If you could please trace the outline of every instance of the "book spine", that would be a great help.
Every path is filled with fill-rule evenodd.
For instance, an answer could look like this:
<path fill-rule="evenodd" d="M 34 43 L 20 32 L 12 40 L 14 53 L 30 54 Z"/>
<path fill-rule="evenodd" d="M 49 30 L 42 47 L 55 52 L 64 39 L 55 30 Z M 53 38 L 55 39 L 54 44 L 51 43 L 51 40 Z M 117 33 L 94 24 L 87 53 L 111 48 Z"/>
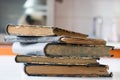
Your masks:
<path fill-rule="evenodd" d="M 15 57 L 15 61 L 19 63 L 25 63 L 40 64 L 45 64 L 60 65 L 89 65 L 87 66 L 94 65 L 98 65 L 99 63 L 97 61 L 98 59 L 90 57 L 54 57 L 40 56 L 34 56 L 22 55 L 18 55 Z"/>
<path fill-rule="evenodd" d="M 65 74 L 64 72 L 63 74 L 59 74 L 59 73 L 58 74 L 56 73 L 56 74 L 50 74 L 51 73 L 47 74 L 47 73 L 45 73 L 43 74 L 43 73 L 38 73 L 38 72 L 36 73 L 34 72 L 34 73 L 29 73 L 30 70 L 29 67 L 32 67 L 32 66 L 35 67 L 35 66 L 38 66 L 38 65 L 33 65 L 33 64 L 25 64 L 25 66 L 24 66 L 24 71 L 28 76 L 54 76 L 54 77 L 56 76 L 56 77 L 112 77 L 112 73 L 106 72 L 104 74 L 101 74 L 100 73 L 98 74 L 98 73 L 94 73 L 94 74 L 81 74 L 80 72 L 79 74 Z M 49 65 L 39 65 L 39 66 L 49 66 L 50 67 Z M 68 67 L 72 67 L 72 66 L 68 66 Z M 46 69 L 45 71 L 47 71 Z M 51 66 L 52 67 L 52 66 Z M 62 66 L 61 67 L 62 67 Z M 49 70 L 48 70 L 49 71 Z M 57 71 L 56 72 L 57 72 Z"/>
<path fill-rule="evenodd" d="M 56 44 L 49 43 L 49 44 L 45 46 L 45 52 L 47 56 L 62 56 L 60 57 L 65 56 L 72 56 L 87 57 L 110 57 L 110 52 L 109 54 L 110 50 L 114 47 L 108 46 L 94 46 L 82 45 L 78 45 L 66 44 L 62 43 L 64 44 L 60 44 L 54 43 Z"/>

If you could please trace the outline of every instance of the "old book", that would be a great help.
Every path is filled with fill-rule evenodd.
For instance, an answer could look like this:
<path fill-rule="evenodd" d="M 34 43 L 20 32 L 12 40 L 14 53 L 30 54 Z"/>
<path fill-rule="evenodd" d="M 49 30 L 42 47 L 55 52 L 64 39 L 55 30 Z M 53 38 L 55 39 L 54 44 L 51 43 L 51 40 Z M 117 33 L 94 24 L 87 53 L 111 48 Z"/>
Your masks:
<path fill-rule="evenodd" d="M 98 39 L 86 38 L 74 38 L 62 36 L 42 36 L 40 37 L 36 36 L 38 37 L 34 36 L 16 36 L 6 35 L 5 37 L 5 41 L 8 42 L 20 42 L 24 43 L 39 42 L 43 43 L 48 42 L 56 42 L 61 43 L 59 42 L 64 43 L 79 44 L 94 45 L 106 45 L 106 41 L 102 39 Z"/>
<path fill-rule="evenodd" d="M 26 55 L 17 55 L 15 59 L 16 62 L 21 63 L 25 63 L 40 64 L 50 64 L 65 65 L 87 65 L 98 64 L 100 64 L 96 61 L 99 60 L 99 58 L 85 57 L 54 57 L 40 56 Z"/>
<path fill-rule="evenodd" d="M 71 31 L 70 31 L 63 29 L 55 27 L 44 26 L 38 25 L 8 25 L 6 29 L 7 33 L 11 35 L 24 36 L 45 36 L 54 35 L 61 36 L 62 35 L 72 37 L 86 37 L 89 35 L 84 34 Z"/>
<path fill-rule="evenodd" d="M 109 46 L 99 46 L 83 45 L 73 44 L 57 43 L 37 43 L 27 44 L 23 43 L 25 44 L 18 42 L 14 42 L 12 48 L 14 53 L 24 55 L 31 54 L 45 56 L 45 55 L 50 56 L 77 56 L 81 57 L 79 56 L 84 57 L 101 57 L 110 56 L 110 53 L 109 53 L 112 48 L 113 50 L 113 47 Z"/>
<path fill-rule="evenodd" d="M 98 39 L 88 38 L 76 38 L 64 37 L 66 38 L 61 38 L 61 41 L 64 42 L 72 44 L 78 44 L 91 45 L 106 45 L 106 41 L 102 39 Z"/>
<path fill-rule="evenodd" d="M 75 77 L 73 76 L 82 77 L 108 77 L 112 75 L 106 70 L 108 70 L 108 66 L 104 65 L 92 65 L 88 66 L 82 65 L 74 66 L 76 65 L 71 66 L 68 66 L 64 65 L 66 66 L 54 65 L 38 65 L 29 64 L 25 65 L 25 69 L 24 67 L 26 74 L 33 76 L 31 75 L 36 76 L 68 76 Z"/>
<path fill-rule="evenodd" d="M 43 43 L 47 43 L 45 42 L 50 43 L 54 42 L 59 43 L 63 43 L 78 44 L 93 45 L 106 45 L 106 41 L 101 39 L 97 39 L 87 38 L 74 38 L 62 36 L 40 36 L 42 37 L 38 36 L 40 37 L 36 36 L 20 36 L 22 37 L 18 36 L 6 35 L 5 38 L 6 43 L 7 42 L 11 42 L 11 43 L 15 42 L 30 43 L 38 42 Z"/>

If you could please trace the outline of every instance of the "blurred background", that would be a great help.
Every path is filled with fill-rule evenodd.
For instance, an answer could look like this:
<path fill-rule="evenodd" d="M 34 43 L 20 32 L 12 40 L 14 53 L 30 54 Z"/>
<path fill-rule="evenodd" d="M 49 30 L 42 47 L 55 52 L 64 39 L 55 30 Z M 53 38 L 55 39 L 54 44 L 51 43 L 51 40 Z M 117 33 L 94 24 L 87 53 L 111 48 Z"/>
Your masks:
<path fill-rule="evenodd" d="M 21 24 L 27 24 L 34 25 L 36 24 L 40 25 L 53 26 L 58 27 L 77 32 L 84 33 L 89 35 L 89 37 L 96 38 L 98 38 L 106 40 L 108 42 L 114 43 L 116 45 L 120 48 L 120 44 L 118 44 L 120 41 L 120 0 L 1 0 L 0 3 L 0 34 L 1 34 L 6 34 L 5 30 L 8 24 L 16 24 L 14 25 Z M 1 44 L 0 51 L 1 51 L 3 50 L 3 54 L 2 52 L 0 54 L 0 80 L 19 79 L 23 76 L 23 72 L 22 74 L 23 69 L 20 68 L 24 65 L 22 65 L 15 63 L 14 59 L 15 55 L 12 53 L 10 45 L 9 44 L 5 50 L 3 48 L 3 47 Z M 117 61 L 119 62 L 114 63 L 114 65 L 110 62 L 112 62 L 112 58 L 109 63 L 109 59 L 107 62 L 104 60 L 101 62 L 111 65 L 110 69 L 112 70 L 117 69 L 114 71 L 116 71 L 120 72 L 119 70 L 117 70 L 120 65 L 120 64 L 117 63 L 120 62 L 118 58 Z M 6 50 L 7 51 L 8 49 L 10 53 L 9 54 L 5 54 L 4 52 Z M 2 39 L 4 38 L 0 35 L 0 39 Z M 7 76 L 7 77 L 4 76 L 8 75 Z M 120 74 L 116 74 L 119 75 L 120 75 Z"/>
<path fill-rule="evenodd" d="M 120 23 L 119 25 L 120 19 L 120 0 L 9 0 L 1 0 L 0 7 L 0 33 L 5 33 L 5 29 L 8 24 L 37 24 L 42 25 L 55 26 L 63 28 L 77 32 L 85 33 L 89 35 L 90 37 L 101 38 L 107 40 L 107 41 L 118 42 L 120 41 L 120 34 L 119 29 Z"/>

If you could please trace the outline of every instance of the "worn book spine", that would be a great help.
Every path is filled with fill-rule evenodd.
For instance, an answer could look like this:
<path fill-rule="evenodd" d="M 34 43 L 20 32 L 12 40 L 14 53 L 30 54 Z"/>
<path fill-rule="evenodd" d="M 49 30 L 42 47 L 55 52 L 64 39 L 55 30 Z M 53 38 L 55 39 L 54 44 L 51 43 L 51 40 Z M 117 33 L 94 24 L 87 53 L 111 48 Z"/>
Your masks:
<path fill-rule="evenodd" d="M 95 46 L 91 45 L 93 46 L 87 45 L 76 45 L 72 44 L 74 45 L 68 44 L 55 44 L 57 43 L 54 44 L 50 43 L 49 45 L 48 43 L 46 47 L 45 45 L 45 50 L 44 48 L 46 55 L 53 56 L 77 56 L 86 57 L 84 56 L 89 57 L 110 57 L 110 50 L 114 49 L 113 48 L 112 46 Z"/>
<path fill-rule="evenodd" d="M 41 36 L 50 35 L 54 35 L 53 30 L 52 28 L 54 27 L 48 26 L 50 27 L 38 25 L 16 25 L 8 24 L 6 28 L 6 33 L 10 35 L 24 36 Z M 44 33 L 43 31 L 44 29 Z M 41 30 L 41 28 L 42 28 L 42 29 Z M 42 33 L 41 34 L 41 32 L 42 32 Z"/>
<path fill-rule="evenodd" d="M 67 43 L 74 44 L 78 44 L 91 45 L 106 45 L 106 41 L 102 39 L 98 39 L 86 38 L 72 38 L 68 37 L 65 37 L 61 38 L 61 41 Z"/>
<path fill-rule="evenodd" d="M 17 55 L 15 59 L 16 62 L 19 63 L 24 63 L 39 64 L 47 64 L 56 65 L 54 64 L 59 65 L 91 65 L 100 64 L 96 61 L 100 59 L 99 58 L 85 57 L 54 57 L 40 56 L 26 55 Z"/>
<path fill-rule="evenodd" d="M 55 27 L 44 26 L 40 25 L 8 25 L 6 29 L 6 32 L 11 35 L 24 36 L 43 36 L 54 35 L 61 36 L 62 35 L 72 37 L 88 37 L 88 35 L 84 34 L 71 31 L 59 28 Z"/>
<path fill-rule="evenodd" d="M 107 71 L 108 67 L 105 65 L 99 65 L 85 66 L 81 65 L 83 66 L 68 66 L 64 65 L 66 66 L 51 65 L 40 65 L 36 64 L 38 65 L 30 64 L 26 64 L 24 68 L 25 73 L 30 76 L 62 76 L 77 77 L 110 77 L 113 75 Z"/>

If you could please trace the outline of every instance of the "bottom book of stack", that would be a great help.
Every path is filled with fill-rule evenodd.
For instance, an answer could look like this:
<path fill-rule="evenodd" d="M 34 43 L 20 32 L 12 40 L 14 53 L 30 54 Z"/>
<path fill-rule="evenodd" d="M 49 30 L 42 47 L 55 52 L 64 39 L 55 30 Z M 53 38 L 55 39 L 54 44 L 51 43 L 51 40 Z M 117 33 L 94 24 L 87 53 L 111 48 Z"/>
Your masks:
<path fill-rule="evenodd" d="M 38 65 L 32 64 L 29 64 L 25 65 L 25 70 L 26 74 L 27 74 L 31 76 L 33 75 L 34 76 L 62 76 L 77 77 L 108 77 L 112 75 L 108 73 L 107 70 L 107 66 L 105 65 L 76 65 L 78 66 L 74 65 L 68 65 L 70 66 L 66 65 L 40 65 L 36 64 Z"/>
<path fill-rule="evenodd" d="M 48 76 L 49 78 L 49 79 L 53 80 L 57 78 L 59 78 L 59 80 L 63 79 L 67 80 L 67 78 L 72 80 L 72 77 L 76 77 L 76 80 L 77 80 L 78 76 L 80 78 L 82 78 L 82 80 L 93 80 L 95 78 L 96 78 L 95 80 L 108 80 L 106 79 L 110 80 L 112 78 L 112 74 L 109 72 L 108 71 L 108 67 L 109 66 L 100 64 L 97 62 L 98 58 L 88 57 L 53 57 L 39 56 L 35 56 L 21 55 L 17 55 L 16 58 L 16 62 L 19 63 L 25 63 L 24 67 L 24 71 L 27 75 L 28 76 L 30 77 L 27 77 L 32 79 L 26 79 L 28 80 L 32 80 L 33 77 L 33 80 L 36 78 L 41 79 L 39 78 L 43 78 L 43 80 L 48 80 Z M 87 79 L 88 78 L 90 79 Z"/>

